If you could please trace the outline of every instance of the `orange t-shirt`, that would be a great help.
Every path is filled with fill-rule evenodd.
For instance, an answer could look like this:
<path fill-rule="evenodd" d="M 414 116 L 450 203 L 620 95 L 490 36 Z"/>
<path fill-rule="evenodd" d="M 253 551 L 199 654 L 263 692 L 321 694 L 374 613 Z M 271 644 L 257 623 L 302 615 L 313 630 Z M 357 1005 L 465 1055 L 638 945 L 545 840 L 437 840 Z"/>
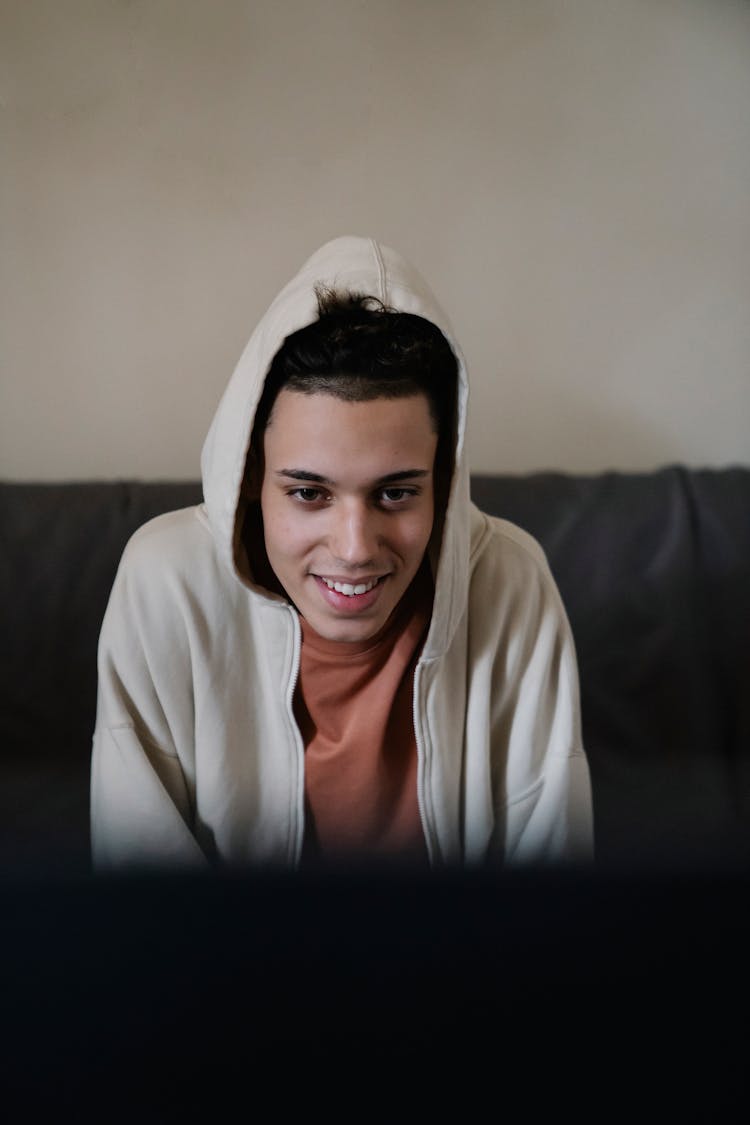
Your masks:
<path fill-rule="evenodd" d="M 302 617 L 302 641 L 300 673 L 295 700 L 295 712 L 305 745 L 305 786 L 306 826 L 303 861 L 327 857 L 341 860 L 398 858 L 413 862 L 426 862 L 427 856 L 417 801 L 417 755 L 412 710 L 414 670 L 430 619 L 432 596 L 430 573 L 425 566 L 384 628 L 374 637 L 362 643 L 333 642 L 320 637 Z"/>

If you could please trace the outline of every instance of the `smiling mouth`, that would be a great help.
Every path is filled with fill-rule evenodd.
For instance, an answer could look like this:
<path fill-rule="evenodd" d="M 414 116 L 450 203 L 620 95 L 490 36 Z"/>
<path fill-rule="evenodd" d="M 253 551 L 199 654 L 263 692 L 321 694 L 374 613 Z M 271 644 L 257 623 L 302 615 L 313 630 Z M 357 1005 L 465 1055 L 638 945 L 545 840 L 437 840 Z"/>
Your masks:
<path fill-rule="evenodd" d="M 386 576 L 384 575 L 355 584 L 337 581 L 321 576 L 316 576 L 331 590 L 349 597 L 365 594 L 374 588 Z"/>

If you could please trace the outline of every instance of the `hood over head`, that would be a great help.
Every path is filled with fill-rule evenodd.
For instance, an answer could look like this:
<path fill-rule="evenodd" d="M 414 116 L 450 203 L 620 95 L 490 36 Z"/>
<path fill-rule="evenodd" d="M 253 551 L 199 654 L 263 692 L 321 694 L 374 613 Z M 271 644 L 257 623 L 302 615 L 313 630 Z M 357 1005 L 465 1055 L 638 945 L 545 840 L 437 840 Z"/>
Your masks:
<path fill-rule="evenodd" d="M 318 287 L 374 296 L 388 307 L 427 318 L 441 329 L 458 360 L 457 435 L 453 474 L 444 521 L 438 560 L 432 559 L 435 581 L 433 618 L 423 655 L 435 655 L 445 647 L 466 604 L 469 549 L 469 476 L 463 455 L 468 391 L 465 363 L 447 317 L 421 274 L 396 251 L 367 237 L 343 236 L 329 241 L 312 254 L 274 300 L 251 335 L 221 399 L 202 449 L 201 466 L 204 498 L 208 517 L 222 560 L 236 572 L 235 549 L 237 529 L 243 516 L 241 490 L 255 415 L 270 364 L 287 336 L 318 319 Z"/>

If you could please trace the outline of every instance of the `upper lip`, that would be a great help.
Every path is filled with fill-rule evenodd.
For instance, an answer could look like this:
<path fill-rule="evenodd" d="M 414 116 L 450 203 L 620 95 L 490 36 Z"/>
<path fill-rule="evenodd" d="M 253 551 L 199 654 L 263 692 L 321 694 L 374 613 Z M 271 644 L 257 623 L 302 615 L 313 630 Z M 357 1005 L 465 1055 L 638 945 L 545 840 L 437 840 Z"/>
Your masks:
<path fill-rule="evenodd" d="M 315 577 L 319 577 L 329 581 L 354 585 L 376 581 L 386 576 L 386 574 L 364 575 L 360 575 L 354 576 L 350 575 L 342 576 L 333 575 L 326 573 L 316 572 L 312 572 Z"/>

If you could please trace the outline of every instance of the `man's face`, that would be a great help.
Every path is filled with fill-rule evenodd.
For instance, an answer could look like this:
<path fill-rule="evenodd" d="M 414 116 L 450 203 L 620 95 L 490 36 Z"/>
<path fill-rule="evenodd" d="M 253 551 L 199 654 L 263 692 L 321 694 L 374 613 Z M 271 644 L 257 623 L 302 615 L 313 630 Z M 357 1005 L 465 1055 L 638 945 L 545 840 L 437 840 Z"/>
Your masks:
<path fill-rule="evenodd" d="M 261 499 L 266 551 L 272 569 L 292 602 L 317 633 L 331 641 L 358 642 L 374 636 L 384 625 L 418 571 L 432 531 L 434 514 L 434 464 L 437 440 L 426 397 L 422 393 L 408 398 L 347 402 L 325 393 L 305 394 L 284 389 L 278 394 L 264 438 L 264 466 Z"/>

